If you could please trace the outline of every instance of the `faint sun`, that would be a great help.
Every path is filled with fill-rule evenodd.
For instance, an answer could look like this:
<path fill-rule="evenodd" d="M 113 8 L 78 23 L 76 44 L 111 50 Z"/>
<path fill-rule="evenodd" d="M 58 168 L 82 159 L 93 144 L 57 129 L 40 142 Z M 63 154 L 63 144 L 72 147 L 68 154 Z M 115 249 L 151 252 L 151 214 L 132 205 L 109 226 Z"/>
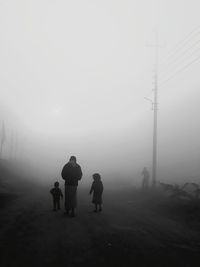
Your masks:
<path fill-rule="evenodd" d="M 53 108 L 53 113 L 58 115 L 59 114 L 61 113 L 61 107 L 57 106 Z"/>

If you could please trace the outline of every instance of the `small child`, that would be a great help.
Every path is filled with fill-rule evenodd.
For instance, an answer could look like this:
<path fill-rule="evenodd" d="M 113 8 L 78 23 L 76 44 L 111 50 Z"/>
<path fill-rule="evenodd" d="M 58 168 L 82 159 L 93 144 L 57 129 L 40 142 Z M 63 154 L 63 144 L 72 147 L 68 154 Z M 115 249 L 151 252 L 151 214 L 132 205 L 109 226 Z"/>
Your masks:
<path fill-rule="evenodd" d="M 96 173 L 92 175 L 94 180 L 91 187 L 89 194 L 90 194 L 94 193 L 93 194 L 92 204 L 93 202 L 95 206 L 95 208 L 94 212 L 97 212 L 98 211 L 98 207 L 99 207 L 99 211 L 102 211 L 102 199 L 103 187 L 103 183 L 102 183 L 100 174 Z"/>
<path fill-rule="evenodd" d="M 50 192 L 52 194 L 53 198 L 53 211 L 60 210 L 60 197 L 63 198 L 63 195 L 61 189 L 59 187 L 59 182 L 55 182 L 54 184 L 54 188 L 51 189 Z"/>

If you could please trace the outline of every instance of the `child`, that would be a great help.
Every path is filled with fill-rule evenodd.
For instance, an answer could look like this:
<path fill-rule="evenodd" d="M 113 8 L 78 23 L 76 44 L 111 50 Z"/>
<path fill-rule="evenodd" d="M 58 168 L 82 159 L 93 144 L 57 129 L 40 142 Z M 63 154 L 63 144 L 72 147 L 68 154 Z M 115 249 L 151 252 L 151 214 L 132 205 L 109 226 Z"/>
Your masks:
<path fill-rule="evenodd" d="M 59 182 L 55 182 L 54 184 L 54 188 L 51 189 L 50 192 L 52 194 L 53 198 L 53 209 L 54 211 L 59 210 L 60 210 L 60 197 L 63 198 L 63 195 L 61 189 L 59 187 Z"/>
<path fill-rule="evenodd" d="M 89 193 L 92 194 L 93 192 L 93 196 L 92 203 L 94 203 L 95 207 L 94 213 L 98 211 L 98 207 L 99 207 L 99 211 L 103 211 L 102 210 L 102 199 L 103 187 L 103 183 L 102 183 L 100 174 L 96 173 L 92 175 L 94 176 L 93 177 L 94 181 L 93 182 Z"/>

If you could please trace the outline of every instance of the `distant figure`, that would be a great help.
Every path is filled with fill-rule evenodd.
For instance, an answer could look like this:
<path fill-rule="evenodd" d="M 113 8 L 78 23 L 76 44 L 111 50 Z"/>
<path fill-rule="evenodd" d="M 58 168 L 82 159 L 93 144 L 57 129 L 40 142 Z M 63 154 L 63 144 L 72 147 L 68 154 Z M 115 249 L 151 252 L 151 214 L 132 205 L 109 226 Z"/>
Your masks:
<path fill-rule="evenodd" d="M 101 180 L 101 176 L 97 173 L 96 173 L 92 175 L 94 176 L 93 177 L 94 181 L 93 182 L 89 193 L 92 194 L 93 192 L 93 196 L 92 203 L 94 203 L 95 207 L 95 208 L 94 212 L 101 211 L 102 211 L 102 198 L 103 188 L 103 184 Z"/>
<path fill-rule="evenodd" d="M 71 212 L 71 217 L 74 217 L 75 215 L 75 209 L 77 206 L 77 191 L 78 181 L 81 180 L 82 176 L 82 172 L 81 168 L 76 162 L 76 158 L 75 156 L 71 156 L 69 162 L 64 166 L 61 174 L 63 179 L 65 180 L 65 210 L 66 210 L 65 214 L 69 215 L 69 212 Z"/>
<path fill-rule="evenodd" d="M 148 189 L 149 187 L 149 181 L 150 175 L 146 167 L 145 166 L 142 172 L 143 179 L 142 184 L 142 188 L 144 189 Z"/>
<path fill-rule="evenodd" d="M 51 189 L 50 192 L 52 194 L 53 198 L 53 209 L 54 211 L 59 210 L 60 210 L 60 198 L 63 198 L 63 195 L 61 189 L 59 187 L 59 182 L 55 182 L 54 184 L 54 188 Z"/>

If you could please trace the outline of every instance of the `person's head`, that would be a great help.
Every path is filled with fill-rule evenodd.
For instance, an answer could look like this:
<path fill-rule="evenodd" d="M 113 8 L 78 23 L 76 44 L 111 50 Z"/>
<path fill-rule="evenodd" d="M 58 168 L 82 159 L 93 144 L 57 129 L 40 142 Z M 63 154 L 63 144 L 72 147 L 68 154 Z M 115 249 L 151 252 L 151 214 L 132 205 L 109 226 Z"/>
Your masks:
<path fill-rule="evenodd" d="M 59 182 L 57 180 L 54 184 L 55 188 L 58 188 L 59 186 Z"/>
<path fill-rule="evenodd" d="M 94 181 L 100 181 L 101 179 L 101 177 L 99 173 L 95 173 L 94 175 L 93 173 L 93 177 Z"/>
<path fill-rule="evenodd" d="M 73 164 L 76 164 L 76 157 L 75 156 L 71 156 L 69 162 Z"/>

